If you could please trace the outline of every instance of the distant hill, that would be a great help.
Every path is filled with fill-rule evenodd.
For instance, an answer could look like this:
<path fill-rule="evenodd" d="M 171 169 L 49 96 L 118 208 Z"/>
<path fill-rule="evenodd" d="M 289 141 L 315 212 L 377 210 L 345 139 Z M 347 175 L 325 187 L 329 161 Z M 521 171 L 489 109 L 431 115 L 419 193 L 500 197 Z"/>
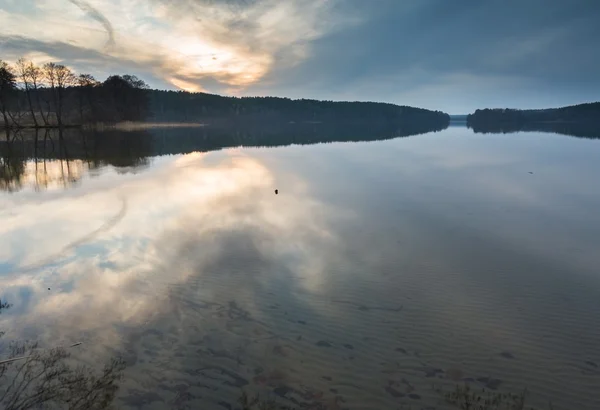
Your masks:
<path fill-rule="evenodd" d="M 467 116 L 467 126 L 471 128 L 476 132 L 505 132 L 528 131 L 546 131 L 564 133 L 577 136 L 600 137 L 600 102 L 595 102 L 557 108 L 530 110 L 506 109 L 488 109 L 478 110 Z"/>

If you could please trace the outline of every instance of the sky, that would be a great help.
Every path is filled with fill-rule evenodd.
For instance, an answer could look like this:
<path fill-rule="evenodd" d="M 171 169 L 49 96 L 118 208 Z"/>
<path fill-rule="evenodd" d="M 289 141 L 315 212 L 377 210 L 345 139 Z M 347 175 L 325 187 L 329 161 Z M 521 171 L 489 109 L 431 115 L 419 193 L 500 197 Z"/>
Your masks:
<path fill-rule="evenodd" d="M 63 63 L 78 72 L 90 73 L 102 80 L 110 74 L 135 74 L 154 88 L 199 91 L 231 95 L 267 95 L 334 100 L 381 101 L 440 110 L 453 114 L 462 114 L 486 107 L 536 108 L 553 107 L 600 100 L 600 1 L 596 0 L 0 0 L 0 58 L 10 63 L 22 56 L 39 63 L 51 61 Z"/>

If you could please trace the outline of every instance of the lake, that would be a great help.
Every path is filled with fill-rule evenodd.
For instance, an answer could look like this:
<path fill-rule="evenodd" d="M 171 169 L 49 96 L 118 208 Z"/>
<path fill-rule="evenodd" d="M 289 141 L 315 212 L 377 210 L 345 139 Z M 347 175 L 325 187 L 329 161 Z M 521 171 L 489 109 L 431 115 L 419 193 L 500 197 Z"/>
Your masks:
<path fill-rule="evenodd" d="M 128 363 L 116 404 L 125 409 L 196 408 L 235 409 L 242 389 L 300 408 L 348 409 L 447 408 L 441 392 L 463 383 L 497 392 L 529 392 L 528 403 L 541 409 L 600 409 L 600 160 L 600 140 L 546 133 L 478 134 L 459 125 L 445 130 L 410 136 L 425 130 L 344 129 L 334 137 L 280 130 L 272 134 L 235 132 L 217 138 L 202 128 L 164 128 L 153 134 L 114 132 L 66 141 L 26 137 L 3 143 L 0 202 L 0 300 L 13 304 L 0 315 L 2 357 L 11 339 L 37 340 L 45 347 L 83 342 L 71 350 L 81 360 L 94 365 L 118 354 Z"/>

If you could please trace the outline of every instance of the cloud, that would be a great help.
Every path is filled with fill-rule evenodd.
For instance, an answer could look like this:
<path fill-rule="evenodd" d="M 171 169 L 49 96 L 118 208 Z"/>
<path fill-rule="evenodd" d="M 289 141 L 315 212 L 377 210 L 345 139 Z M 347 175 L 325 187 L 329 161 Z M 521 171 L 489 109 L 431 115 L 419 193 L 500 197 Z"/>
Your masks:
<path fill-rule="evenodd" d="M 76 44 L 57 41 L 45 41 L 19 36 L 0 36 L 0 50 L 2 51 L 3 59 L 14 62 L 21 56 L 40 64 L 50 61 L 58 61 L 79 72 L 88 72 L 101 79 L 105 78 L 114 73 L 136 73 L 143 78 L 150 77 L 156 85 L 165 87 L 169 84 L 162 81 L 161 77 L 157 74 L 156 67 L 160 67 L 164 58 L 159 55 L 128 55 L 124 53 L 107 53 L 103 51 L 85 47 Z"/>
<path fill-rule="evenodd" d="M 312 57 L 291 68 L 272 70 L 263 81 L 249 90 L 263 95 L 273 88 L 281 87 L 285 93 L 300 97 L 309 92 L 318 98 L 339 97 L 354 99 L 373 99 L 409 104 L 417 103 L 413 98 L 419 91 L 441 82 L 448 85 L 437 94 L 421 99 L 419 104 L 452 112 L 477 108 L 494 102 L 503 106 L 547 106 L 548 102 L 568 103 L 597 98 L 590 89 L 590 84 L 600 85 L 597 73 L 600 69 L 600 55 L 595 40 L 600 34 L 596 21 L 600 18 L 600 3 L 585 2 L 531 1 L 522 4 L 516 1 L 488 2 L 430 0 L 422 2 L 380 2 L 378 9 L 358 0 L 353 4 L 363 16 L 363 23 L 317 38 L 311 45 Z M 464 89 L 473 90 L 471 102 L 466 101 L 458 106 L 456 102 Z M 485 90 L 477 91 L 473 85 L 487 83 Z M 505 93 L 508 78 L 511 92 Z M 379 86 L 378 92 L 364 91 Z M 504 94 L 502 99 L 496 97 L 498 93 Z M 497 77 L 503 80 L 495 84 Z"/>
<path fill-rule="evenodd" d="M 375 4 L 359 0 L 113 0 L 72 0 L 77 7 L 61 0 L 9 2 L 0 9 L 0 36 L 5 39 L 23 38 L 41 43 L 70 45 L 82 49 L 82 56 L 68 54 L 72 65 L 94 72 L 96 60 L 86 61 L 84 50 L 92 50 L 106 56 L 104 60 L 123 61 L 123 70 L 133 68 L 153 86 L 252 95 L 280 95 L 331 99 L 378 100 L 428 107 L 458 113 L 489 105 L 528 107 L 569 104 L 598 98 L 594 92 L 599 86 L 600 56 L 595 39 L 600 37 L 600 3 L 587 1 L 533 0 L 523 3 L 516 0 L 479 2 L 464 0 L 450 2 L 443 0 L 404 1 L 380 0 Z M 439 94 L 433 93 L 431 87 L 441 83 Z M 62 48 L 49 56 L 60 59 Z M 106 34 L 113 45 L 106 49 Z"/>
<path fill-rule="evenodd" d="M 115 44 L 114 35 L 114 31 L 112 26 L 109 20 L 101 13 L 90 4 L 88 2 L 81 0 L 68 0 L 72 3 L 78 7 L 85 12 L 96 21 L 100 22 L 107 32 L 108 36 L 107 46 L 112 46 Z"/>
<path fill-rule="evenodd" d="M 22 192 L 0 199 L 0 209 L 18 210 L 5 216 L 0 232 L 0 239 L 8 243 L 0 251 L 0 260 L 7 261 L 0 278 L 3 300 L 7 298 L 22 310 L 25 303 L 31 324 L 53 322 L 53 327 L 40 326 L 36 338 L 54 340 L 82 332 L 101 330 L 103 340 L 117 336 L 113 326 L 138 326 L 169 307 L 172 291 L 200 280 L 212 281 L 214 271 L 219 271 L 220 281 L 235 276 L 237 298 L 244 296 L 250 301 L 255 300 L 254 293 L 262 287 L 275 285 L 267 282 L 268 276 L 288 270 L 286 286 L 305 290 L 319 288 L 325 255 L 317 250 L 336 241 L 322 221 L 326 208 L 308 195 L 303 181 L 294 175 L 279 174 L 276 179 L 286 179 L 286 194 L 275 196 L 272 191 L 276 176 L 260 160 L 230 151 L 210 155 L 196 153 L 159 160 L 151 170 L 138 175 L 119 175 L 117 181 L 113 172 L 104 172 L 96 178 L 88 179 L 78 190 L 35 193 Z M 211 292 L 205 297 L 223 303 L 222 286 L 203 287 Z M 23 322 L 16 326 L 5 316 L 4 329 L 15 329 L 12 337 L 23 337 Z M 44 205 L 40 206 L 39 195 L 45 195 Z M 118 340 L 110 340 L 110 345 L 117 346 Z"/>
<path fill-rule="evenodd" d="M 218 91 L 242 89 L 261 80 L 275 65 L 291 67 L 310 56 L 310 42 L 345 23 L 344 18 L 324 18 L 337 0 L 324 1 L 320 0 L 202 1 L 172 1 L 154 0 L 149 2 L 138 0 L 96 1 L 70 0 L 78 9 L 67 8 L 57 0 L 47 0 L 31 4 L 31 9 L 26 11 L 12 7 L 0 14 L 0 33 L 4 50 L 11 49 L 11 55 L 18 51 L 13 39 L 26 40 L 40 49 L 54 48 L 53 58 L 64 59 L 68 54 L 70 66 L 83 66 L 90 72 L 98 58 L 89 61 L 86 57 L 91 52 L 103 54 L 102 60 L 122 60 L 125 68 L 134 65 L 145 66 L 144 72 L 151 72 L 149 83 L 170 84 L 171 88 Z M 102 24 L 104 31 L 99 31 L 81 19 L 81 13 Z M 108 43 L 103 38 L 108 33 Z M 80 54 L 72 52 L 80 49 Z"/>

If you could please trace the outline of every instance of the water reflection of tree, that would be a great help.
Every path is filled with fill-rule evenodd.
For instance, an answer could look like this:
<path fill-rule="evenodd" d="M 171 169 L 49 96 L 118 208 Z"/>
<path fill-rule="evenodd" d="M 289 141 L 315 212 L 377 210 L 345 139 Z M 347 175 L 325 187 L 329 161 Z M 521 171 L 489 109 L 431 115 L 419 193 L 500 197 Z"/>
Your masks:
<path fill-rule="evenodd" d="M 151 136 L 144 130 L 138 130 L 125 132 L 117 130 L 83 132 L 79 131 L 79 139 L 81 142 L 80 151 L 90 165 L 90 168 L 98 168 L 109 165 L 121 169 L 136 169 L 147 166 L 149 162 L 149 157 L 153 155 L 153 146 Z"/>
<path fill-rule="evenodd" d="M 0 145 L 0 189 L 11 192 L 18 191 L 21 187 L 21 177 L 24 173 L 25 169 L 25 163 L 26 159 L 24 154 L 12 142 L 14 137 L 7 128 L 5 132 L 6 141 Z"/>
<path fill-rule="evenodd" d="M 300 145 L 335 142 L 351 142 L 384 140 L 439 131 L 445 128 L 444 124 L 377 122 L 361 122 L 297 123 L 276 122 L 264 123 L 231 123 L 205 127 L 183 127 L 138 129 L 127 131 L 112 129 L 102 131 L 75 129 L 58 130 L 52 129 L 36 132 L 31 130 L 8 134 L 5 139 L 0 139 L 1 164 L 0 189 L 7 191 L 17 191 L 26 186 L 32 186 L 37 190 L 44 190 L 53 187 L 70 187 L 77 184 L 87 172 L 109 166 L 114 167 L 119 173 L 136 171 L 148 165 L 150 156 L 217 150 L 224 148 L 242 146 L 272 147 L 296 144 Z"/>
<path fill-rule="evenodd" d="M 110 407 L 118 390 L 125 366 L 123 360 L 115 357 L 105 364 L 102 372 L 95 372 L 92 368 L 85 366 L 76 366 L 70 361 L 71 356 L 67 348 L 59 347 L 48 349 L 40 349 L 37 344 L 25 343 L 11 343 L 9 348 L 10 354 L 0 360 L 0 404 L 3 409 L 10 410 L 21 410 L 45 408 L 63 408 L 71 410 L 80 409 L 105 409 Z M 4 310 L 10 308 L 9 304 L 0 302 L 0 313 Z"/>
<path fill-rule="evenodd" d="M 242 146 L 249 147 L 273 147 L 291 145 L 305 145 L 336 142 L 356 142 L 379 141 L 440 131 L 444 129 L 445 125 L 422 123 L 412 123 L 398 124 L 391 122 L 362 122 L 296 123 L 273 122 L 265 123 L 231 123 L 195 128 L 158 128 L 150 131 L 155 141 L 155 150 L 161 154 L 173 154 L 188 153 L 194 151 L 210 151 L 225 148 Z"/>
<path fill-rule="evenodd" d="M 11 192 L 17 191 L 28 185 L 38 191 L 52 188 L 66 188 L 75 186 L 88 171 L 110 165 L 122 172 L 137 169 L 148 164 L 148 157 L 151 153 L 151 140 L 144 131 L 127 132 L 105 132 L 101 133 L 76 130 L 67 131 L 46 129 L 42 131 L 38 130 L 24 131 L 6 131 L 6 138 L 0 142 L 0 189 Z"/>
<path fill-rule="evenodd" d="M 492 134 L 524 132 L 544 132 L 589 139 L 600 139 L 600 122 L 559 122 L 515 123 L 485 122 L 479 122 L 477 123 L 469 123 L 468 125 L 476 133 Z"/>

